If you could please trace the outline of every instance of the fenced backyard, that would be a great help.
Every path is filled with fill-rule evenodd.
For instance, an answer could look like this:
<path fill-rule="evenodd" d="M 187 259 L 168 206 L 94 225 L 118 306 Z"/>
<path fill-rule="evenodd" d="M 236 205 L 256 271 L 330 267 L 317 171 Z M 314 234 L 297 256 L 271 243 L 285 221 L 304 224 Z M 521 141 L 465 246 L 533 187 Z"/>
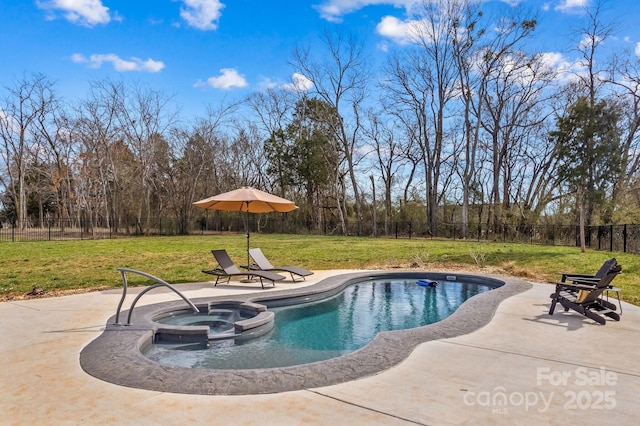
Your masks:
<path fill-rule="evenodd" d="M 154 218 L 142 223 L 135 219 L 113 220 L 108 223 L 79 220 L 49 220 L 41 224 L 25 223 L 2 223 L 0 229 L 0 243 L 27 241 L 44 241 L 123 238 L 128 237 L 152 236 L 205 235 L 228 233 L 246 233 L 245 221 L 248 221 L 249 230 L 253 233 L 282 234 L 342 235 L 404 239 L 420 238 L 461 239 L 463 235 L 463 225 L 455 223 L 440 224 L 435 233 L 430 233 L 427 223 L 409 222 L 379 223 L 348 221 L 344 230 L 339 222 L 332 221 L 320 222 L 303 221 L 279 214 L 251 215 L 215 214 L 209 217 L 203 217 L 191 220 L 177 220 L 169 218 Z M 467 240 L 566 246 L 578 246 L 578 226 L 538 225 L 490 227 L 485 225 L 473 224 L 468 227 Z M 586 246 L 597 250 L 640 254 L 640 224 L 589 226 L 586 231 Z"/>

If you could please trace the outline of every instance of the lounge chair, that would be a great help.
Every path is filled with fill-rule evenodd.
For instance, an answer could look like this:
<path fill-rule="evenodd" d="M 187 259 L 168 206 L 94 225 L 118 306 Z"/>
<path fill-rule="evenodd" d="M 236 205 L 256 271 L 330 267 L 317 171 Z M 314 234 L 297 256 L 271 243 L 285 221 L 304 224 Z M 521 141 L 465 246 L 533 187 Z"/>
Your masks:
<path fill-rule="evenodd" d="M 220 250 L 212 250 L 212 253 L 218 264 L 216 268 L 209 270 L 202 270 L 202 272 L 216 276 L 216 281 L 214 286 L 217 286 L 218 282 L 221 277 L 226 277 L 229 284 L 231 277 L 240 276 L 245 276 L 250 279 L 254 277 L 259 278 L 263 289 L 264 287 L 264 280 L 271 281 L 272 285 L 275 286 L 275 282 L 284 280 L 285 276 L 280 275 L 273 272 L 252 270 L 244 272 L 238 269 L 229 256 L 225 249 Z"/>
<path fill-rule="evenodd" d="M 606 321 L 602 314 L 619 322 L 621 316 L 615 311 L 617 306 L 602 297 L 604 292 L 614 291 L 618 294 L 619 289 L 611 286 L 611 282 L 621 270 L 621 266 L 616 263 L 615 267 L 610 267 L 607 273 L 596 281 L 589 279 L 585 281 L 576 280 L 570 284 L 566 282 L 556 283 L 556 288 L 554 293 L 550 295 L 552 301 L 549 314 L 553 315 L 557 303 L 559 303 L 565 308 L 565 312 L 571 309 L 605 326 Z"/>
<path fill-rule="evenodd" d="M 267 271 L 281 271 L 290 273 L 292 281 L 296 282 L 294 275 L 300 277 L 305 281 L 305 277 L 313 274 L 313 272 L 303 268 L 295 266 L 273 266 L 264 255 L 260 248 L 251 248 L 249 253 L 254 263 L 248 266 L 250 270 Z"/>

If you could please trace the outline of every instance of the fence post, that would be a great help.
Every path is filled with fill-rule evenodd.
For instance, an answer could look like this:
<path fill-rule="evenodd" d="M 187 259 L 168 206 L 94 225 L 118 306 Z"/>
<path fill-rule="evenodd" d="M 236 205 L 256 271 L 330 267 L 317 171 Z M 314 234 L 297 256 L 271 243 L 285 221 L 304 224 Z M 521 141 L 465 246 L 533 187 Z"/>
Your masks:
<path fill-rule="evenodd" d="M 613 225 L 610 225 L 610 250 L 612 253 L 613 249 Z"/>
<path fill-rule="evenodd" d="M 413 238 L 412 237 L 412 222 L 410 222 L 408 223 L 409 227 L 409 239 Z"/>
<path fill-rule="evenodd" d="M 628 225 L 624 224 L 623 231 L 623 252 L 626 253 L 627 251 L 627 226 Z"/>
<path fill-rule="evenodd" d="M 398 223 L 396 220 L 395 225 L 395 238 L 398 239 Z"/>

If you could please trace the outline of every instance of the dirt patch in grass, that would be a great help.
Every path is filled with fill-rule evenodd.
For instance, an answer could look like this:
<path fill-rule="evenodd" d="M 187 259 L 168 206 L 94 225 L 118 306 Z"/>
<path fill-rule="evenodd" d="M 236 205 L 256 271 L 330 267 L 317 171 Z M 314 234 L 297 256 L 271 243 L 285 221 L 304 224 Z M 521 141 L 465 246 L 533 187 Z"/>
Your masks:
<path fill-rule="evenodd" d="M 0 302 L 37 299 L 57 297 L 94 292 L 109 290 L 113 289 L 113 287 L 104 286 L 100 287 L 92 287 L 72 289 L 53 289 L 49 290 L 43 289 L 39 291 L 35 289 L 28 293 L 12 292 L 0 295 Z"/>
<path fill-rule="evenodd" d="M 479 274 L 502 275 L 512 276 L 521 278 L 534 280 L 537 275 L 533 272 L 525 268 L 519 267 L 513 262 L 510 262 L 497 266 L 488 265 L 484 266 L 480 266 L 472 264 L 468 264 L 445 262 L 429 262 L 425 264 L 415 261 L 409 263 L 398 261 L 393 261 L 382 264 L 377 264 L 371 265 L 371 269 L 389 270 L 406 269 L 422 269 L 426 271 L 441 272 L 475 273 Z M 543 282 L 544 280 L 537 279 L 538 282 Z"/>

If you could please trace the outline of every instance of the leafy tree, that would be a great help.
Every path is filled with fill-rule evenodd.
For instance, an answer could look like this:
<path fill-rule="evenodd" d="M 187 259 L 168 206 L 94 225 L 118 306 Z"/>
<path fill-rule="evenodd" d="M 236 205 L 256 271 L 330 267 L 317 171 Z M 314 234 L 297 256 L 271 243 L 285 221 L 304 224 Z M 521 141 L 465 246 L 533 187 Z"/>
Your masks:
<path fill-rule="evenodd" d="M 280 188 L 284 191 L 288 188 L 294 186 L 295 178 L 295 173 L 292 149 L 293 151 L 292 142 L 288 137 L 286 129 L 278 129 L 271 132 L 270 138 L 265 141 L 264 147 L 269 165 L 266 172 L 275 176 L 276 186 Z"/>
<path fill-rule="evenodd" d="M 268 173 L 275 175 L 280 187 L 298 186 L 304 188 L 306 196 L 309 213 L 313 210 L 320 212 L 321 208 L 313 209 L 314 206 L 320 206 L 323 193 L 326 197 L 327 192 L 336 178 L 337 162 L 336 142 L 330 138 L 329 122 L 336 119 L 336 113 L 334 108 L 326 102 L 316 99 L 303 98 L 297 104 L 291 121 L 285 129 L 272 132 L 271 136 L 265 143 L 265 151 L 269 162 Z"/>
<path fill-rule="evenodd" d="M 579 216 L 581 250 L 585 251 L 585 224 L 590 224 L 592 212 L 585 211 L 585 204 L 602 204 L 608 190 L 618 176 L 621 164 L 620 138 L 617 125 L 620 114 L 616 106 L 603 100 L 595 102 L 592 107 L 588 98 L 580 97 L 569 109 L 565 115 L 557 119 L 557 129 L 549 134 L 556 145 L 556 154 L 559 160 L 558 173 L 560 180 L 568 185 L 568 190 L 574 192 L 576 197 L 576 205 Z"/>

